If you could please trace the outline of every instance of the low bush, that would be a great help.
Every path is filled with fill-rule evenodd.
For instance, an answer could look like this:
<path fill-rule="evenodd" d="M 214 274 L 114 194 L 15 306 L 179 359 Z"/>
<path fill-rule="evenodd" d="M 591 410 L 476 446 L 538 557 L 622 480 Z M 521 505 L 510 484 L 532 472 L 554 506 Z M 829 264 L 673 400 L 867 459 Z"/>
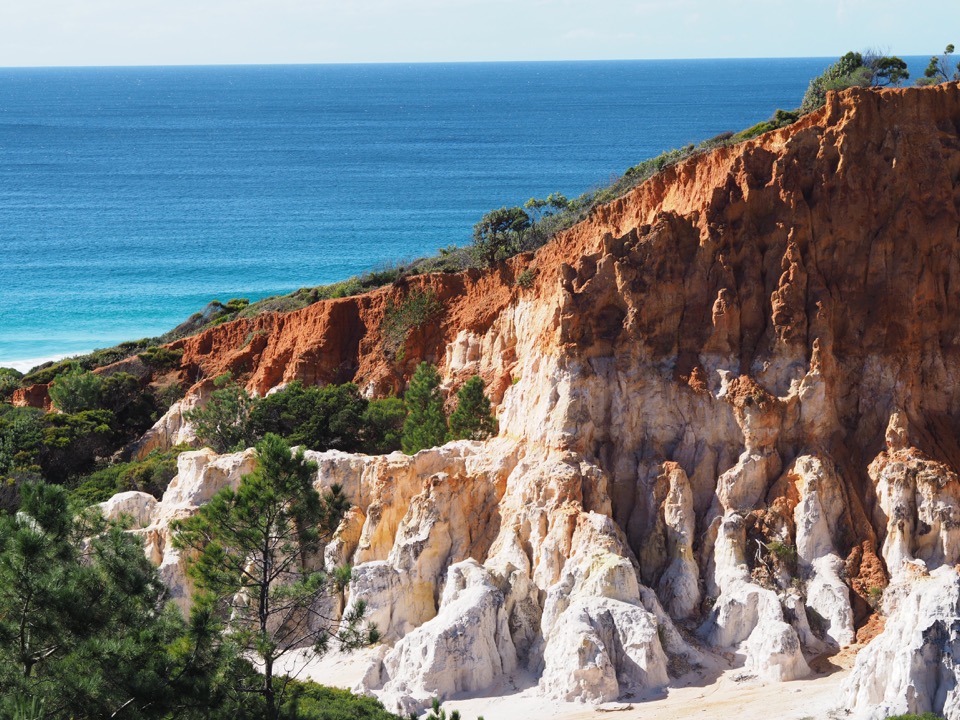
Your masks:
<path fill-rule="evenodd" d="M 172 349 L 161 346 L 152 346 L 137 356 L 145 363 L 152 368 L 159 370 L 168 370 L 178 368 L 183 355 L 183 349 Z"/>
<path fill-rule="evenodd" d="M 280 716 L 284 720 L 401 720 L 400 717 L 387 711 L 379 700 L 373 697 L 355 695 L 347 690 L 323 686 L 312 682 L 293 680 L 286 687 L 285 697 Z"/>
<path fill-rule="evenodd" d="M 514 283 L 519 287 L 526 289 L 532 287 L 535 279 L 535 273 L 532 269 L 528 268 L 519 273 Z"/>
<path fill-rule="evenodd" d="M 12 368 L 0 367 L 0 402 L 10 398 L 15 390 L 21 386 L 22 373 Z"/>
<path fill-rule="evenodd" d="M 393 303 L 392 299 L 388 301 L 380 329 L 385 350 L 392 356 L 401 350 L 409 334 L 412 330 L 420 328 L 439 315 L 443 307 L 432 290 L 421 291 L 413 290 L 398 304 Z"/>
<path fill-rule="evenodd" d="M 369 454 L 387 454 L 401 449 L 401 439 L 407 412 L 404 402 L 398 398 L 392 397 L 370 400 L 363 416 L 363 451 Z"/>
<path fill-rule="evenodd" d="M 331 449 L 354 453 L 364 448 L 364 414 L 367 409 L 368 401 L 360 396 L 356 384 L 347 384 L 305 388 L 300 381 L 293 381 L 282 391 L 268 396 L 256 402 L 250 413 L 250 430 L 253 438 L 260 439 L 268 433 L 278 434 L 293 445 L 319 451 Z"/>
<path fill-rule="evenodd" d="M 188 446 L 178 446 L 166 451 L 155 451 L 142 460 L 116 464 L 107 466 L 79 479 L 76 488 L 70 492 L 71 500 L 80 508 L 107 500 L 114 495 L 121 492 L 132 491 L 146 492 L 160 499 L 170 482 L 177 473 L 177 458 L 180 453 L 190 449 Z"/>
<path fill-rule="evenodd" d="M 50 398 L 55 408 L 65 413 L 75 413 L 86 410 L 91 410 L 100 408 L 104 390 L 104 379 L 99 375 L 76 367 L 70 371 L 58 375 L 49 389 Z"/>
<path fill-rule="evenodd" d="M 412 376 L 404 401 L 408 413 L 404 423 L 401 440 L 402 450 L 408 454 L 414 454 L 420 450 L 441 445 L 446 441 L 448 433 L 447 419 L 443 407 L 443 397 L 440 391 L 440 377 L 435 367 L 425 362 L 421 362 Z"/>
<path fill-rule="evenodd" d="M 250 417 L 256 403 L 255 399 L 243 388 L 233 382 L 229 372 L 214 379 L 216 388 L 204 406 L 184 413 L 184 417 L 194 425 L 197 438 L 218 453 L 237 451 L 250 447 L 254 444 Z"/>

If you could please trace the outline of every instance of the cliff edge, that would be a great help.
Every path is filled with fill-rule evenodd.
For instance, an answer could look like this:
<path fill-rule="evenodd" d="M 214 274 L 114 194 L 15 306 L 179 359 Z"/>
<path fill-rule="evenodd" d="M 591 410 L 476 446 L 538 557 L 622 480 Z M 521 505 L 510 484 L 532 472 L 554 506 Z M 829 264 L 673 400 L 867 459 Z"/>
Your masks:
<path fill-rule="evenodd" d="M 343 484 L 354 505 L 326 559 L 355 565 L 343 604 L 365 600 L 386 641 L 361 686 L 406 709 L 421 707 L 432 697 L 491 691 L 518 670 L 529 672 L 547 697 L 603 702 L 667 684 L 720 656 L 769 681 L 805 678 L 813 658 L 852 644 L 884 616 L 885 628 L 860 654 L 837 705 L 865 718 L 932 710 L 960 719 L 959 669 L 952 663 L 960 651 L 960 481 L 960 84 L 921 89 L 845 91 L 788 128 L 674 165 L 541 248 L 488 271 L 418 277 L 368 295 L 323 302 L 293 313 L 228 323 L 178 343 L 184 377 L 214 377 L 228 368 L 259 393 L 298 378 L 308 384 L 353 380 L 373 395 L 399 390 L 421 358 L 437 363 L 450 389 L 472 374 L 482 374 L 498 409 L 500 434 L 486 443 L 458 442 L 409 457 L 318 453 L 318 485 Z M 234 482 L 251 458 L 185 452 L 167 497 L 140 520 L 151 553 L 182 598 L 188 592 L 178 557 L 167 541 L 166 519 L 189 512 L 217 486 Z M 443 307 L 435 320 L 411 331 L 398 350 L 383 338 L 383 316 L 412 293 L 430 290 Z M 188 433 L 176 406 L 143 441 L 143 449 L 171 445 Z M 515 283 L 523 270 L 534 278 L 527 288 Z"/>

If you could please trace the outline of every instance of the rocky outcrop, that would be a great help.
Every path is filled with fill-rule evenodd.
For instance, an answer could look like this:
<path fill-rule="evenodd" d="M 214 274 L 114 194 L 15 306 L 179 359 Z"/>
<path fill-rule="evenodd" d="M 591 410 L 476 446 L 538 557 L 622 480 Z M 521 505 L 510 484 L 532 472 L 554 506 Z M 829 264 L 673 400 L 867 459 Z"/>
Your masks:
<path fill-rule="evenodd" d="M 11 402 L 15 407 L 33 407 L 49 411 L 52 409 L 52 402 L 49 393 L 48 386 L 44 384 L 38 384 L 22 388 L 18 388 L 12 393 Z"/>
<path fill-rule="evenodd" d="M 181 342 L 185 374 L 212 377 L 230 368 L 259 394 L 294 378 L 309 383 L 354 380 L 371 395 L 399 389 L 422 358 L 439 364 L 449 391 L 473 373 L 484 377 L 498 411 L 500 437 L 485 443 L 456 443 L 405 458 L 318 453 L 318 486 L 342 483 L 355 506 L 326 550 L 327 562 L 355 565 L 345 603 L 365 601 L 387 644 L 362 686 L 410 709 L 432 696 L 495 689 L 515 669 L 533 674 L 542 693 L 558 698 L 603 701 L 667 684 L 691 667 L 730 660 L 766 680 L 804 678 L 814 655 L 851 643 L 884 594 L 885 628 L 861 656 L 844 700 L 850 711 L 874 717 L 888 709 L 934 709 L 960 719 L 952 688 L 952 627 L 956 623 L 957 473 L 960 461 L 960 85 L 830 94 L 826 107 L 790 127 L 674 165 L 541 248 L 491 270 L 413 278 L 369 295 L 315 304 L 299 312 L 228 323 Z M 162 537 L 163 519 L 196 506 L 206 467 L 223 466 L 210 482 L 229 482 L 246 457 L 188 453 L 151 526 Z M 400 354 L 386 352 L 379 326 L 387 307 L 416 291 L 432 291 L 445 310 L 434 322 L 412 329 Z M 151 553 L 174 573 L 168 545 L 151 539 Z M 513 282 L 522 269 L 536 278 L 528 289 Z"/>

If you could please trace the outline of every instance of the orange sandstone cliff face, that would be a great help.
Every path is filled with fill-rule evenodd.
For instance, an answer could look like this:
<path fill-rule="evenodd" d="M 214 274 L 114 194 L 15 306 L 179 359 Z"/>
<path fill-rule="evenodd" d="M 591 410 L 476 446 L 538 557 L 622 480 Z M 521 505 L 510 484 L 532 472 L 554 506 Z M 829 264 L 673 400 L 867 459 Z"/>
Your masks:
<path fill-rule="evenodd" d="M 489 271 L 421 277 L 364 296 L 320 303 L 294 313 L 229 323 L 173 345 L 184 350 L 182 373 L 191 380 L 231 370 L 259 394 L 293 379 L 314 383 L 354 381 L 373 395 L 399 391 L 421 358 L 438 364 L 451 390 L 473 373 L 482 375 L 498 408 L 501 436 L 486 443 L 457 443 L 408 458 L 319 454 L 318 484 L 343 483 L 356 505 L 327 556 L 356 566 L 344 604 L 365 599 L 388 642 L 361 686 L 409 709 L 437 695 L 488 690 L 520 670 L 532 673 L 545 696 L 602 701 L 672 682 L 688 668 L 708 665 L 724 650 L 760 678 L 783 680 L 804 677 L 813 656 L 852 643 L 877 608 L 887 617 L 883 632 L 864 650 L 838 704 L 866 718 L 933 709 L 960 718 L 956 668 L 945 659 L 960 648 L 956 627 L 960 612 L 960 506 L 960 85 L 926 89 L 845 91 L 793 126 L 673 166 L 540 249 Z M 425 288 L 434 291 L 444 313 L 409 336 L 399 361 L 385 352 L 379 327 L 388 303 Z M 142 522 L 173 585 L 184 582 L 158 513 Z M 190 432 L 174 409 L 144 441 L 144 449 L 172 443 Z M 208 458 L 185 455 L 176 484 L 181 511 L 183 488 L 201 482 Z M 515 277 L 526 268 L 536 273 L 532 288 L 517 287 Z"/>

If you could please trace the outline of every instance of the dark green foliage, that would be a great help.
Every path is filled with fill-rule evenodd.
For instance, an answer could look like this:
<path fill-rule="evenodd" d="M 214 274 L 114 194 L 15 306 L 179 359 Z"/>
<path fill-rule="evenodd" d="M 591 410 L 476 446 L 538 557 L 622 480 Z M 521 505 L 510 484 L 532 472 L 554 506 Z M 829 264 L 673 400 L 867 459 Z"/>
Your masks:
<path fill-rule="evenodd" d="M 298 381 L 294 381 L 281 391 L 254 402 L 250 417 L 250 432 L 253 438 L 260 438 L 270 432 L 279 434 L 292 445 L 301 445 L 309 449 L 321 451 L 330 449 L 377 454 L 391 452 L 400 448 L 400 437 L 406 412 L 402 401 L 392 398 L 369 401 L 360 396 L 357 386 L 351 383 L 339 385 L 305 387 Z"/>
<path fill-rule="evenodd" d="M 410 332 L 423 326 L 429 321 L 434 319 L 442 312 L 443 307 L 432 290 L 423 291 L 414 289 L 399 304 L 395 304 L 392 300 L 388 300 L 381 326 L 381 333 L 385 350 L 392 355 L 401 351 Z"/>
<path fill-rule="evenodd" d="M 190 519 L 174 524 L 175 544 L 193 557 L 188 571 L 197 584 L 196 605 L 221 621 L 225 635 L 241 652 L 253 658 L 263 674 L 252 689 L 264 701 L 266 718 L 277 719 L 290 678 L 275 677 L 274 668 L 278 660 L 296 648 L 311 643 L 319 652 L 325 650 L 332 636 L 349 648 L 376 640 L 376 629 L 358 630 L 364 607 L 347 614 L 339 628 L 318 612 L 323 595 L 336 591 L 323 573 L 312 570 L 322 542 L 330 537 L 349 505 L 336 485 L 323 499 L 312 486 L 317 464 L 305 460 L 302 449 L 292 456 L 289 446 L 279 437 L 270 433 L 257 446 L 258 468 L 242 478 L 238 490 L 222 489 Z"/>
<path fill-rule="evenodd" d="M 404 401 L 408 413 L 404 423 L 401 443 L 403 451 L 408 454 L 413 454 L 422 449 L 442 445 L 446 440 L 448 429 L 443 407 L 443 398 L 439 390 L 440 378 L 435 367 L 425 362 L 421 362 L 412 377 Z"/>
<path fill-rule="evenodd" d="M 951 61 L 951 56 L 955 49 L 953 44 L 948 44 L 945 49 L 944 53 L 940 56 L 932 56 L 928 65 L 924 72 L 924 77 L 917 80 L 917 85 L 932 85 L 953 80 L 960 80 L 960 63 L 956 64 L 955 69 L 950 67 Z"/>
<path fill-rule="evenodd" d="M 190 449 L 186 446 L 177 446 L 167 451 L 154 451 L 142 460 L 110 465 L 77 480 L 77 487 L 69 493 L 71 500 L 76 506 L 84 507 L 107 500 L 115 494 L 128 491 L 138 491 L 148 493 L 159 499 L 177 472 L 177 458 L 180 453 Z"/>
<path fill-rule="evenodd" d="M 185 417 L 194 425 L 197 437 L 217 453 L 221 453 L 241 450 L 252 445 L 253 436 L 250 417 L 256 402 L 245 389 L 233 382 L 231 377 L 228 373 L 215 379 L 216 389 L 203 407 L 183 413 Z"/>
<path fill-rule="evenodd" d="M 865 55 L 857 52 L 848 52 L 831 65 L 819 76 L 812 79 L 803 98 L 799 109 L 801 114 L 809 113 L 823 106 L 826 100 L 826 92 L 836 91 L 856 86 L 887 85 L 898 85 L 909 77 L 906 63 L 900 58 L 895 56 L 886 56 L 871 52 Z"/>
<path fill-rule="evenodd" d="M 76 367 L 69 372 L 58 375 L 49 389 L 50 398 L 54 406 L 59 410 L 65 413 L 75 413 L 86 410 L 100 409 L 103 392 L 103 377 Z"/>
<path fill-rule="evenodd" d="M 287 697 L 279 716 L 285 720 L 402 720 L 399 716 L 389 713 L 376 698 L 357 696 L 346 690 L 319 685 L 311 682 L 291 681 L 287 688 Z"/>
<path fill-rule="evenodd" d="M 404 422 L 407 414 L 404 402 L 397 398 L 390 397 L 370 401 L 363 415 L 364 441 L 364 452 L 371 454 L 385 454 L 401 449 L 401 440 Z"/>
<path fill-rule="evenodd" d="M 49 391 L 53 405 L 64 413 L 76 415 L 88 411 L 107 411 L 110 417 L 104 416 L 103 422 L 111 427 L 113 448 L 136 438 L 151 425 L 155 418 L 156 405 L 152 396 L 143 392 L 138 379 L 126 373 L 115 373 L 111 375 L 100 375 L 90 372 L 77 369 L 57 377 Z"/>
<path fill-rule="evenodd" d="M 245 309 L 250 304 L 248 299 L 244 298 L 235 298 L 229 300 L 226 304 L 222 303 L 218 300 L 211 301 L 201 314 L 200 320 L 206 323 L 200 328 L 201 330 L 236 319 L 239 313 Z"/>
<path fill-rule="evenodd" d="M 873 66 L 874 74 L 873 81 L 875 85 L 890 85 L 899 86 L 901 82 L 909 78 L 909 74 L 906 62 L 898 57 L 890 57 L 886 56 L 877 58 L 874 62 Z"/>
<path fill-rule="evenodd" d="M 486 213 L 474 227 L 473 234 L 473 250 L 479 263 L 491 266 L 519 252 L 524 249 L 524 241 L 532 221 L 522 207 L 503 207 Z"/>
<path fill-rule="evenodd" d="M 37 459 L 43 438 L 43 429 L 44 413 L 38 409 L 13 407 L 9 405 L 0 405 L 0 478 L 10 477 L 17 469 L 33 469 L 39 471 Z"/>
<path fill-rule="evenodd" d="M 541 221 L 553 216 L 568 209 L 570 202 L 562 193 L 556 192 L 542 199 L 530 198 L 523 206 L 529 215 L 530 223 L 529 233 L 531 237 L 530 245 L 538 246 L 547 239 L 541 227 Z"/>
<path fill-rule="evenodd" d="M 70 408 L 70 412 L 45 414 L 37 409 L 0 406 L 0 482 L 41 476 L 51 482 L 70 485 L 76 475 L 92 471 L 98 459 L 112 455 L 119 447 L 139 436 L 154 420 L 156 408 L 152 396 L 143 392 L 137 379 L 125 373 L 103 376 L 83 371 L 75 370 L 58 378 L 50 392 L 62 406 Z"/>
<path fill-rule="evenodd" d="M 906 714 L 888 717 L 887 720 L 942 720 L 942 716 L 932 712 L 926 712 L 922 714 Z"/>
<path fill-rule="evenodd" d="M 154 396 L 144 390 L 138 378 L 126 373 L 115 373 L 104 378 L 100 408 L 112 412 L 114 416 L 113 425 L 116 447 L 130 442 L 141 436 L 158 418 L 158 403 Z"/>
<path fill-rule="evenodd" d="M 0 518 L 0 717 L 12 717 L 19 711 L 42 708 L 43 717 L 59 720 L 116 717 L 139 718 L 190 717 L 204 708 L 204 697 L 213 694 L 203 662 L 211 658 L 196 643 L 199 637 L 188 629 L 177 611 L 164 605 L 165 589 L 136 538 L 112 526 L 74 520 L 69 511 L 65 491 L 52 485 L 24 484 L 22 515 Z M 83 537 L 93 537 L 88 547 Z"/>
<path fill-rule="evenodd" d="M 854 80 L 854 75 L 863 65 L 863 58 L 861 53 L 851 51 L 842 56 L 819 76 L 811 80 L 807 90 L 801 102 L 800 111 L 805 114 L 822 107 L 825 102 L 827 91 L 840 89 L 850 86 Z"/>
<path fill-rule="evenodd" d="M 12 368 L 0 367 L 0 401 L 10 398 L 14 391 L 21 386 L 22 373 Z"/>
<path fill-rule="evenodd" d="M 458 404 L 456 409 L 449 418 L 450 438 L 456 439 L 484 440 L 497 432 L 497 422 L 492 413 L 489 398 L 485 395 L 483 379 L 478 376 L 473 376 L 461 387 L 457 394 Z"/>
<path fill-rule="evenodd" d="M 364 413 L 367 408 L 367 401 L 359 395 L 358 387 L 353 384 L 306 388 L 298 381 L 293 381 L 283 391 L 268 396 L 258 401 L 250 412 L 250 425 L 254 436 L 261 437 L 271 432 L 281 435 L 293 445 L 301 445 L 313 450 L 339 449 L 348 452 L 362 451 L 364 444 Z"/>
<path fill-rule="evenodd" d="M 153 368 L 159 370 L 168 370 L 178 368 L 183 354 L 183 349 L 172 349 L 161 346 L 153 346 L 138 355 L 138 356 L 144 363 Z"/>
<path fill-rule="evenodd" d="M 72 476 L 91 470 L 97 458 L 108 454 L 114 446 L 113 413 L 106 410 L 88 410 L 73 414 L 50 413 L 43 417 L 42 443 L 40 447 L 38 460 L 44 478 L 51 482 L 65 485 Z"/>

